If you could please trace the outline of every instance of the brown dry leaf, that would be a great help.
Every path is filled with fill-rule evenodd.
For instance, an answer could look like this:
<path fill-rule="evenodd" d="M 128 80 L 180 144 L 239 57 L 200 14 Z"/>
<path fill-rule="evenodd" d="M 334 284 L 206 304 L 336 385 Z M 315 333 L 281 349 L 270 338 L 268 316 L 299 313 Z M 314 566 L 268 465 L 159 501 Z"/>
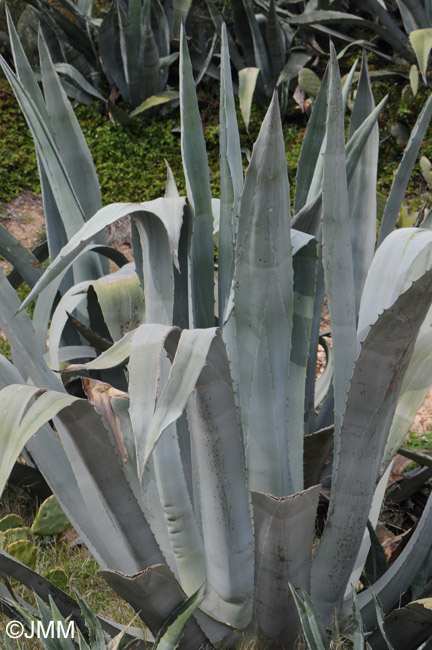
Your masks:
<path fill-rule="evenodd" d="M 128 455 L 124 442 L 123 434 L 117 416 L 114 411 L 111 404 L 111 400 L 115 398 L 129 398 L 128 394 L 115 388 L 109 384 L 93 379 L 86 377 L 81 378 L 83 388 L 89 401 L 93 406 L 98 414 L 105 420 L 111 430 L 123 461 L 127 461 Z"/>
<path fill-rule="evenodd" d="M 397 535 L 393 533 L 384 525 L 379 523 L 376 529 L 376 533 L 385 553 L 387 560 L 390 566 L 395 561 L 405 547 L 414 532 L 416 526 L 412 526 L 409 530 L 401 534 Z"/>
<path fill-rule="evenodd" d="M 404 456 L 397 454 L 394 459 L 391 471 L 388 482 L 387 487 L 388 488 L 395 483 L 403 478 L 404 478 L 404 471 L 412 461 Z"/>
<path fill-rule="evenodd" d="M 297 86 L 294 92 L 293 97 L 293 98 L 303 113 L 304 111 L 305 113 L 305 106 L 306 94 L 304 90 L 298 86 Z"/>

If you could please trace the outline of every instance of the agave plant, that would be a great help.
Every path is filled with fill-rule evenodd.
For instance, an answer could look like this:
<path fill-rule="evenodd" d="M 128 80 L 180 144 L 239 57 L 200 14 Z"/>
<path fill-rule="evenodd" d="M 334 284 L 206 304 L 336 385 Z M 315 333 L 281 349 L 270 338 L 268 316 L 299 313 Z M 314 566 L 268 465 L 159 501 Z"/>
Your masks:
<path fill-rule="evenodd" d="M 293 46 L 294 32 L 286 21 L 281 20 L 277 13 L 275 4 L 272 0 L 267 8 L 266 15 L 254 13 L 252 3 L 247 0 L 233 0 L 230 6 L 232 14 L 234 36 L 228 35 L 231 60 L 238 73 L 239 86 L 238 91 L 242 115 L 247 129 L 249 123 L 251 103 L 254 93 L 260 103 L 266 105 L 273 92 L 274 86 L 278 87 L 281 115 L 285 114 L 290 83 L 311 58 L 311 52 L 306 50 L 303 44 Z M 206 0 L 211 18 L 217 30 L 220 31 L 223 20 L 213 0 Z"/>
<path fill-rule="evenodd" d="M 375 107 L 364 60 L 346 144 L 343 115 L 350 82 L 342 89 L 334 50 L 316 101 L 299 160 L 293 220 L 277 92 L 273 98 L 243 177 L 226 33 L 223 28 L 220 125 L 221 199 L 212 199 L 206 153 L 186 39 L 182 33 L 180 62 L 181 142 L 188 197 L 179 197 L 171 176 L 165 198 L 139 204 L 113 204 L 100 209 L 67 242 L 26 299 L 37 297 L 49 312 L 55 284 L 107 224 L 131 214 L 135 265 L 107 277 L 83 279 L 66 290 L 51 319 L 49 353 L 7 280 L 0 274 L 0 326 L 10 341 L 14 365 L 0 358 L 0 441 L 5 451 L 0 461 L 1 488 L 24 444 L 48 481 L 68 517 L 99 562 L 106 581 L 137 610 L 155 636 L 173 611 L 205 584 L 206 596 L 186 625 L 181 647 L 192 650 L 205 644 L 235 647 L 242 636 L 260 639 L 267 648 L 293 648 L 301 628 L 290 586 L 308 592 L 326 624 L 336 608 L 346 617 L 370 547 L 369 527 L 376 525 L 392 459 L 432 381 L 425 351 L 430 349 L 431 233 L 426 229 L 393 230 L 411 170 L 432 113 L 432 99 L 428 100 L 414 129 L 390 192 L 377 243 L 375 194 L 378 147 L 377 118 L 385 102 Z M 358 597 L 363 624 L 370 630 L 376 625 L 375 593 L 387 613 L 406 591 L 428 555 L 432 525 L 432 496 L 415 531 L 396 562 Z M 333 368 L 314 384 L 319 322 L 325 291 L 332 323 Z M 47 597 L 48 585 L 0 550 L 0 568 Z M 314 534 L 321 483 L 332 485 L 326 524 L 318 540 Z M 90 345 L 64 343 L 63 332 L 70 315 Z M 56 590 L 59 610 L 66 615 L 69 601 Z M 218 271 L 214 270 L 214 231 L 218 231 Z M 66 392 L 71 382 L 82 390 L 80 397 Z M 411 378 L 417 374 L 416 393 L 409 391 Z M 10 81 L 21 91 L 11 72 Z"/>
<path fill-rule="evenodd" d="M 369 0 L 365 3 L 354 0 L 345 4 L 343 8 L 336 2 L 332 8 L 325 8 L 316 0 L 304 0 L 292 6 L 283 5 L 277 7 L 277 12 L 282 20 L 287 21 L 291 27 L 311 29 L 316 33 L 321 33 L 335 37 L 348 44 L 360 44 L 367 49 L 373 51 L 380 56 L 386 57 L 385 53 L 373 42 L 379 39 L 385 42 L 394 52 L 407 61 L 414 62 L 414 55 L 410 47 L 407 35 L 401 30 L 389 8 L 390 3 Z M 419 5 L 426 4 L 419 0 L 412 2 L 398 0 L 397 4 L 405 20 L 405 16 L 411 13 L 414 6 L 413 14 L 419 13 Z M 350 34 L 351 26 L 359 27 L 364 34 L 373 36 L 360 41 Z M 257 0 L 257 4 L 264 9 L 268 9 L 270 3 L 266 0 Z M 373 15 L 374 20 L 370 20 L 369 14 Z"/>
<path fill-rule="evenodd" d="M 75 3 L 71 0 L 60 0 L 61 11 L 46 0 L 28 0 L 35 13 L 55 67 L 60 74 L 63 87 L 67 94 L 83 103 L 88 104 L 96 100 L 107 101 L 102 92 L 104 75 L 111 86 L 115 86 L 134 111 L 152 96 L 151 105 L 161 104 L 179 97 L 175 91 L 166 89 L 169 67 L 178 57 L 178 53 L 171 51 L 171 41 L 180 15 L 186 18 L 187 10 L 181 2 L 168 9 L 160 1 L 144 2 L 140 0 L 113 0 L 102 20 L 94 17 L 94 0 Z M 109 101 L 108 109 L 115 113 L 113 103 Z M 148 101 L 141 110 L 150 108 Z"/>
<path fill-rule="evenodd" d="M 118 88 L 121 94 L 130 104 L 133 109 L 142 106 L 144 101 L 157 94 L 160 103 L 178 97 L 177 92 L 165 90 L 168 77 L 169 66 L 178 58 L 178 52 L 170 53 L 170 43 L 173 36 L 173 23 L 170 21 L 163 3 L 159 2 L 145 2 L 141 0 L 114 0 L 99 29 L 98 41 L 101 60 L 108 77 Z M 148 108 L 149 101 L 143 108 Z"/>

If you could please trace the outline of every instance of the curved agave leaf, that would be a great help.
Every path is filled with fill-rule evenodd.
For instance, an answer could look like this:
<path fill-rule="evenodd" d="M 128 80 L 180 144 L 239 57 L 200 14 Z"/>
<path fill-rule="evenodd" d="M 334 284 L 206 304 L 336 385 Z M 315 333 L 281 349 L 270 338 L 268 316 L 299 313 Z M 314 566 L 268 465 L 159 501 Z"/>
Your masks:
<path fill-rule="evenodd" d="M 130 412 L 137 458 L 137 473 L 141 477 L 149 456 L 153 452 L 153 461 L 158 492 L 165 515 L 168 532 L 181 584 L 186 593 L 190 596 L 205 579 L 204 551 L 201 537 L 196 524 L 181 461 L 179 443 L 173 423 L 182 414 L 188 396 L 193 389 L 206 357 L 208 346 L 204 339 L 204 356 L 200 361 L 199 337 L 187 331 L 180 340 L 178 329 L 156 325 L 147 325 L 138 329 L 132 341 L 129 367 L 130 379 Z M 177 342 L 178 346 L 169 375 L 162 357 L 165 345 L 172 348 Z M 170 476 L 166 476 L 166 467 L 170 467 Z M 142 367 L 147 367 L 147 374 L 142 374 Z M 186 340 L 190 334 L 189 350 Z M 213 338 L 214 332 L 210 330 L 209 335 Z"/>
<path fill-rule="evenodd" d="M 57 414 L 60 410 L 76 401 L 76 398 L 66 394 L 53 391 L 44 392 L 37 387 L 18 384 L 13 384 L 4 388 L 0 392 L 0 398 L 2 406 L 2 414 L 0 426 L 0 444 L 5 451 L 0 460 L 0 494 L 2 493 L 13 466 L 21 451 L 31 437 L 40 427 Z M 32 403 L 33 398 L 38 398 Z M 10 432 L 14 432 L 13 438 Z"/>
<path fill-rule="evenodd" d="M 297 16 L 290 15 L 290 23 L 294 25 L 323 25 L 335 23 L 357 25 L 362 28 L 367 30 L 371 30 L 387 41 L 405 57 L 409 62 L 412 58 L 412 54 L 405 44 L 406 38 L 403 32 L 397 28 L 393 21 L 393 26 L 397 29 L 392 29 L 391 33 L 385 28 L 377 22 L 367 20 L 357 15 L 346 12 L 327 10 L 309 10 L 307 7 L 305 12 Z M 386 27 L 391 27 L 387 22 Z M 378 2 L 374 3 L 379 6 Z"/>
<path fill-rule="evenodd" d="M 60 370 L 60 358 L 59 360 L 61 338 L 65 326 L 68 321 L 68 313 L 72 313 L 83 301 L 87 295 L 87 288 L 91 285 L 91 281 L 86 281 L 74 286 L 66 292 L 60 301 L 53 316 L 49 333 L 49 354 L 50 366 L 52 370 Z"/>
<path fill-rule="evenodd" d="M 310 59 L 310 55 L 306 52 L 298 51 L 291 51 L 288 62 L 286 64 L 282 69 L 276 83 L 277 87 L 279 87 L 292 79 L 296 78 L 300 71 Z"/>
<path fill-rule="evenodd" d="M 139 475 L 141 477 L 145 466 L 159 438 L 166 427 L 177 419 L 183 411 L 189 396 L 193 390 L 199 375 L 205 363 L 211 343 L 216 334 L 215 328 L 206 330 L 184 330 L 180 336 L 170 372 L 165 385 L 161 390 L 157 400 L 151 397 L 159 387 L 152 377 L 153 391 L 147 399 L 153 402 L 150 419 L 142 420 L 142 404 L 138 401 L 136 408 L 141 417 L 141 422 L 139 428 L 134 427 L 136 439 Z M 147 367 L 147 358 L 149 354 L 154 366 L 153 340 L 156 336 L 157 359 L 159 360 L 166 336 L 175 329 L 158 326 L 147 326 L 143 325 L 132 340 L 131 353 L 130 372 L 137 378 L 135 367 L 139 356 L 141 345 L 143 354 L 139 368 Z M 160 365 L 159 370 L 153 374 L 156 378 L 160 375 Z M 139 385 L 137 380 L 134 387 Z"/>
<path fill-rule="evenodd" d="M 168 238 L 171 255 L 175 262 L 177 254 L 178 240 L 182 222 L 185 199 L 175 198 L 171 199 L 161 198 L 140 204 L 128 203 L 115 203 L 101 209 L 87 222 L 83 225 L 80 231 L 75 234 L 65 246 L 24 301 L 22 307 L 23 308 L 36 296 L 55 278 L 72 264 L 75 258 L 99 232 L 103 231 L 105 227 L 119 219 L 123 216 L 143 213 L 143 227 L 140 231 L 145 232 L 146 220 L 155 218 L 162 222 L 165 231 Z M 155 294 L 153 302 L 160 302 L 160 297 Z"/>
<path fill-rule="evenodd" d="M 430 639 L 432 632 L 432 600 L 428 598 L 413 601 L 404 607 L 393 610 L 384 620 L 384 625 L 387 641 L 391 643 L 394 650 L 416 650 L 421 647 L 423 642 Z M 388 647 L 383 640 L 378 631 L 376 631 L 368 638 L 373 645 L 374 650 L 387 650 Z"/>
<path fill-rule="evenodd" d="M 82 91 L 82 96 L 90 95 L 91 101 L 95 98 L 105 102 L 106 100 L 96 88 L 85 79 L 85 78 L 75 67 L 68 63 L 53 63 L 56 72 L 69 78 L 79 87 L 75 89 L 72 84 L 68 84 L 67 87 L 73 89 L 77 92 Z M 60 78 L 64 90 L 65 89 L 64 78 Z"/>
<path fill-rule="evenodd" d="M 230 356 L 238 359 L 238 386 L 248 463 L 249 489 L 279 496 L 283 496 L 298 491 L 295 487 L 302 486 L 302 454 L 300 446 L 295 453 L 288 451 L 287 410 L 288 385 L 287 370 L 290 358 L 293 309 L 293 277 L 291 247 L 289 199 L 289 186 L 277 96 L 276 91 L 255 144 L 245 181 L 240 208 L 233 287 L 234 300 L 235 350 L 230 350 Z"/>
<path fill-rule="evenodd" d="M 432 297 L 431 285 L 432 271 L 428 270 L 417 280 L 387 309 L 378 318 L 363 341 L 351 380 L 341 433 L 338 467 L 333 475 L 332 488 L 327 524 L 313 561 L 312 572 L 312 598 L 326 618 L 343 595 L 358 552 L 366 525 L 387 437 L 396 406 L 403 378 L 411 356 L 420 326 L 429 308 Z"/>
<path fill-rule="evenodd" d="M 179 92 L 172 90 L 166 90 L 158 93 L 153 94 L 145 99 L 139 106 L 129 113 L 129 117 L 135 117 L 149 109 L 162 104 L 175 100 L 179 98 Z"/>
<path fill-rule="evenodd" d="M 26 311 L 18 312 L 21 305 L 16 293 L 10 285 L 2 271 L 0 271 L 0 289 L 2 297 L 0 304 L 0 327 L 10 344 L 14 363 L 22 376 L 26 379 L 30 378 L 33 383 L 57 390 L 62 390 L 62 384 L 58 377 L 53 375 L 43 359 L 41 350 L 29 316 Z"/>
<path fill-rule="evenodd" d="M 213 262 L 214 252 L 212 207 L 208 163 L 191 65 L 184 29 L 182 27 L 180 47 L 180 99 L 181 121 L 181 141 L 182 155 L 188 198 L 193 209 L 193 224 L 190 250 L 192 309 L 194 327 L 212 327 L 214 323 L 214 277 Z"/>
<path fill-rule="evenodd" d="M 399 294 L 403 291 L 430 266 L 432 258 L 432 231 L 415 228 L 403 228 L 391 233 L 378 249 L 368 273 L 363 291 L 358 322 L 358 341 L 363 339 L 369 327 L 376 319 L 382 310 L 390 306 Z"/>
<path fill-rule="evenodd" d="M 82 483 L 88 484 L 84 473 L 78 471 L 75 475 L 76 467 L 71 456 L 66 454 L 57 434 L 47 425 L 40 427 L 38 431 L 29 439 L 26 445 L 40 470 L 47 479 L 51 488 L 58 496 L 62 508 L 98 562 L 103 566 L 108 563 L 115 567 L 117 554 L 123 555 L 125 550 L 123 540 L 118 543 L 116 536 L 112 531 L 107 539 L 106 532 L 111 526 L 110 522 L 107 529 L 99 527 L 100 521 L 101 504 L 92 499 L 92 510 L 87 509 L 88 496 L 87 491 L 83 496 L 77 481 L 77 477 L 82 488 Z M 0 355 L 0 386 L 10 385 L 15 382 L 24 383 L 16 368 Z M 67 443 L 67 430 L 64 438 L 65 429 L 59 421 L 63 416 L 59 414 L 57 424 L 57 430 Z M 61 473 L 51 471 L 53 467 L 57 468 L 61 467 Z M 30 413 L 28 426 L 32 426 L 32 412 Z M 105 506 L 102 505 L 102 522 L 105 515 Z M 70 459 L 75 466 L 72 470 Z M 9 412 L 10 403 L 6 403 Z M 71 398 L 64 393 L 66 399 Z M 55 393 L 54 396 L 63 394 Z M 24 389 L 32 388 L 24 386 Z"/>
<path fill-rule="evenodd" d="M 92 288 L 96 294 L 99 305 L 101 309 L 104 321 L 108 329 L 112 339 L 116 341 L 122 338 L 127 332 L 136 328 L 143 323 L 145 309 L 144 296 L 136 273 L 129 274 L 117 273 L 114 275 L 106 276 L 92 283 Z"/>

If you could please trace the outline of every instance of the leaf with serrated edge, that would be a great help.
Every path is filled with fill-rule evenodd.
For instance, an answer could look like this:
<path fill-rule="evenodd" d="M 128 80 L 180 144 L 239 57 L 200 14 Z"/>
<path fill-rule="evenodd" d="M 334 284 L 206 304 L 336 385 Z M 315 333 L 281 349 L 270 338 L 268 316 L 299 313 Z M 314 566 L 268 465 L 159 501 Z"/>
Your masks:
<path fill-rule="evenodd" d="M 45 272 L 23 303 L 21 309 L 28 305 L 60 272 L 68 268 L 73 262 L 78 253 L 82 251 L 93 238 L 106 227 L 124 216 L 136 213 L 143 213 L 151 218 L 155 215 L 163 224 L 168 236 L 172 256 L 175 262 L 177 253 L 178 239 L 182 222 L 185 198 L 160 198 L 139 204 L 133 203 L 116 203 L 108 205 L 100 210 L 74 235 Z"/>
<path fill-rule="evenodd" d="M 239 393 L 248 462 L 249 489 L 282 496 L 295 492 L 303 484 L 301 450 L 288 454 L 287 409 L 288 386 L 287 369 L 290 360 L 293 307 L 293 277 L 291 247 L 289 200 L 289 186 L 277 96 L 275 93 L 255 144 L 241 200 L 233 286 L 236 338 L 234 358 L 238 358 L 238 373 Z"/>
<path fill-rule="evenodd" d="M 183 635 L 184 627 L 192 614 L 205 598 L 205 586 L 202 586 L 187 599 L 170 615 L 162 627 L 155 641 L 154 650 L 177 650 Z"/>
<path fill-rule="evenodd" d="M 252 614 L 254 586 L 253 575 L 254 544 L 243 451 L 228 359 L 220 333 L 215 335 L 193 393 L 188 400 L 187 412 L 194 462 L 198 477 L 206 566 L 208 595 L 200 608 L 216 620 L 241 630 L 249 624 Z"/>
<path fill-rule="evenodd" d="M 219 325 L 223 326 L 223 320 L 232 280 L 234 261 L 234 252 L 236 228 L 236 221 L 239 210 L 240 196 L 243 184 L 243 174 L 239 136 L 232 83 L 230 61 L 228 48 L 226 27 L 223 23 L 221 51 L 222 57 L 221 69 L 220 134 L 220 162 L 221 192 L 218 247 L 218 295 Z"/>
<path fill-rule="evenodd" d="M 334 46 L 331 50 L 326 142 L 324 157 L 323 192 L 323 233 L 322 237 L 324 274 L 331 322 L 334 353 L 334 384 L 335 468 L 338 464 L 337 460 L 340 429 L 347 391 L 357 351 L 356 342 L 356 320 L 355 315 L 353 263 L 349 222 L 349 209 L 347 188 L 343 113 L 339 71 Z"/>
<path fill-rule="evenodd" d="M 299 622 L 293 606 L 289 584 L 296 588 L 309 589 L 312 546 L 320 486 L 314 486 L 305 491 L 283 498 L 276 498 L 262 493 L 252 492 L 252 500 L 254 511 L 255 545 L 256 545 L 255 576 L 256 589 L 255 606 L 258 626 L 262 633 L 275 644 L 277 643 L 282 647 L 291 647 L 296 641 L 299 631 Z M 296 525 L 291 525 L 295 519 Z"/>
<path fill-rule="evenodd" d="M 338 470 L 334 476 L 327 523 L 313 562 L 312 573 L 312 598 L 326 618 L 343 595 L 358 552 L 366 525 L 387 437 L 396 406 L 403 378 L 411 356 L 420 325 L 428 310 L 432 299 L 431 283 L 432 279 L 432 270 L 428 270 L 417 280 L 387 309 L 378 318 L 363 341 L 351 381 L 342 425 Z"/>
<path fill-rule="evenodd" d="M 358 313 L 361 296 L 366 276 L 374 255 L 376 236 L 376 189 L 379 141 L 378 125 L 376 122 L 362 150 L 359 162 L 348 184 L 349 215 L 353 261 L 356 314 Z M 348 137 L 350 137 L 372 112 L 375 106 L 370 83 L 366 56 L 364 52 L 361 72 L 352 112 Z"/>
<path fill-rule="evenodd" d="M 184 27 L 181 27 L 180 53 L 180 101 L 181 123 L 181 141 L 182 157 L 188 197 L 194 211 L 190 254 L 192 303 L 194 327 L 212 327 L 214 323 L 214 280 L 213 259 L 214 255 L 213 226 L 209 172 L 205 144 L 189 54 Z"/>

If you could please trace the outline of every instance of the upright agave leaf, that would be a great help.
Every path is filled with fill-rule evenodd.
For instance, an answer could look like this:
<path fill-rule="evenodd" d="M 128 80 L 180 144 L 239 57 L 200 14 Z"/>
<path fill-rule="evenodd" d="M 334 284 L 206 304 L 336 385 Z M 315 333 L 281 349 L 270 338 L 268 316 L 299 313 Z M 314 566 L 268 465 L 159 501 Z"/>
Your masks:
<path fill-rule="evenodd" d="M 223 326 L 224 316 L 232 281 L 234 262 L 234 249 L 240 198 L 243 182 L 243 173 L 239 137 L 231 75 L 226 26 L 223 23 L 221 52 L 222 56 L 221 75 L 220 126 L 220 154 L 221 188 L 220 218 L 218 248 L 218 291 L 219 325 Z"/>
<path fill-rule="evenodd" d="M 40 35 L 39 42 L 39 47 L 41 62 L 41 72 L 47 111 L 53 129 L 56 135 L 56 141 L 60 155 L 76 193 L 84 214 L 86 221 L 102 207 L 102 201 L 98 178 L 89 149 L 72 108 L 62 88 L 58 77 L 55 72 L 51 58 L 45 42 Z"/>
<path fill-rule="evenodd" d="M 323 263 L 327 295 L 331 321 L 334 350 L 334 380 L 335 467 L 339 466 L 337 456 L 340 430 L 348 386 L 352 371 L 356 354 L 356 320 L 355 316 L 353 263 L 351 243 L 346 172 L 343 111 L 339 72 L 335 51 L 332 45 L 331 51 L 326 143 L 324 158 L 323 199 Z"/>
<path fill-rule="evenodd" d="M 293 255 L 294 287 L 292 338 L 288 383 L 287 421 L 290 438 L 290 445 L 295 443 L 296 447 L 303 444 L 304 440 L 300 433 L 305 429 L 305 399 L 310 348 L 316 340 L 312 334 L 315 294 L 317 278 L 317 261 L 316 240 L 311 236 L 292 229 Z"/>
<path fill-rule="evenodd" d="M 190 257 L 191 261 L 191 285 L 193 322 L 195 327 L 210 327 L 214 325 L 214 280 L 213 261 L 214 253 L 213 230 L 213 222 L 208 164 L 191 66 L 184 28 L 181 35 L 180 78 L 180 102 L 182 135 L 181 139 L 183 164 L 185 173 L 188 197 L 194 211 L 192 236 Z"/>
<path fill-rule="evenodd" d="M 277 97 L 275 93 L 254 148 L 241 200 L 234 275 L 234 290 L 235 356 L 238 360 L 238 383 L 248 465 L 249 489 L 282 497 L 297 491 L 297 486 L 302 486 L 302 447 L 294 444 L 288 451 L 287 410 L 288 385 L 287 374 L 290 359 L 293 304 L 293 277 L 291 247 L 289 199 L 289 187 Z"/>
<path fill-rule="evenodd" d="M 302 208 L 306 205 L 315 167 L 320 153 L 325 134 L 326 124 L 323 118 L 327 99 L 328 85 L 328 77 L 329 73 L 327 68 L 319 90 L 303 141 L 297 168 L 296 183 L 296 190 L 294 208 L 294 214 L 297 215 Z"/>
<path fill-rule="evenodd" d="M 191 444 L 198 474 L 203 536 L 205 551 L 208 595 L 200 608 L 213 618 L 234 628 L 243 629 L 249 624 L 253 614 L 254 572 L 253 566 L 254 544 L 243 451 L 227 354 L 220 334 L 216 334 L 195 389 L 189 400 L 187 412 L 191 436 Z"/>
<path fill-rule="evenodd" d="M 6 74 L 17 96 L 35 141 L 40 171 L 47 225 L 48 239 L 51 258 L 55 257 L 62 246 L 101 205 L 99 185 L 89 151 L 71 107 L 62 89 L 45 46 L 41 42 L 41 66 L 44 83 L 45 102 L 40 91 L 35 77 L 28 63 L 9 14 L 8 23 L 17 76 L 6 70 Z M 79 279 L 99 277 L 107 266 L 90 256 L 85 256 L 76 267 Z M 61 129 L 57 121 L 57 116 L 61 122 Z M 74 156 L 79 156 L 79 164 Z"/>
<path fill-rule="evenodd" d="M 348 184 L 349 218 L 350 224 L 353 265 L 356 314 L 358 314 L 361 296 L 367 273 L 373 258 L 376 239 L 376 188 L 379 142 L 378 125 L 376 122 L 363 148 L 360 160 Z M 366 57 L 364 52 L 361 71 L 350 123 L 349 138 L 372 112 L 375 106 L 370 83 Z"/>

